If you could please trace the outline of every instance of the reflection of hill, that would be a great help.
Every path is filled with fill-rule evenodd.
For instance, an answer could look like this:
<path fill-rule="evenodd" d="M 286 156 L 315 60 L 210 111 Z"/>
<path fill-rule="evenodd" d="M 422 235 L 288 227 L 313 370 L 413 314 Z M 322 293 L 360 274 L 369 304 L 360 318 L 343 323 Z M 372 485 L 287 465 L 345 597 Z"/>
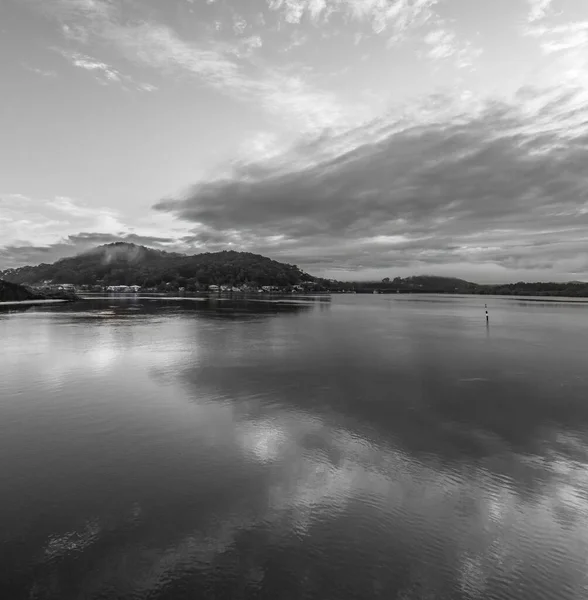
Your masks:
<path fill-rule="evenodd" d="M 27 303 L 21 304 L 11 304 L 4 305 L 0 304 L 0 314 L 6 314 L 14 312 L 24 312 L 32 310 L 33 306 Z"/>

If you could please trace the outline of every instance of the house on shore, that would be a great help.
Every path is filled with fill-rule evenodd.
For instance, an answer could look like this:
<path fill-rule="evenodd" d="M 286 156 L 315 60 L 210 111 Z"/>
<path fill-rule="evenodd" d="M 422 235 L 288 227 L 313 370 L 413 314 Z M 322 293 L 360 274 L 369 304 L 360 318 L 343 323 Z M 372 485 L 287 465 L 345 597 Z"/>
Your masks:
<path fill-rule="evenodd" d="M 109 292 L 120 293 L 136 293 L 141 290 L 141 286 L 135 285 L 125 286 L 127 285 L 116 285 L 114 286 L 109 286 L 105 289 Z"/>

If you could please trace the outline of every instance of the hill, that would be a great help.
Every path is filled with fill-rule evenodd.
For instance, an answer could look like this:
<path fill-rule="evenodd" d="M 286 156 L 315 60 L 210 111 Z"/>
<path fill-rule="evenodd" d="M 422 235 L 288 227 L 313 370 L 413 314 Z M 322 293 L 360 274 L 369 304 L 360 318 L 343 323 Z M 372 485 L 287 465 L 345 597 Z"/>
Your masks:
<path fill-rule="evenodd" d="M 393 279 L 386 278 L 380 281 L 368 281 L 348 283 L 349 282 L 330 282 L 330 287 L 333 291 L 338 288 L 345 289 L 352 289 L 358 292 L 370 293 L 376 291 L 383 293 L 394 293 L 398 292 L 405 293 L 449 293 L 466 294 L 475 293 L 482 287 L 477 284 L 457 278 L 428 275 L 422 275 L 403 278 L 397 277 Z"/>
<path fill-rule="evenodd" d="M 588 297 L 588 283 L 578 281 L 570 282 L 522 282 L 492 285 L 486 284 L 479 284 L 456 278 L 425 275 L 403 278 L 385 279 L 375 282 L 328 282 L 328 288 L 332 291 L 347 289 L 352 289 L 360 293 L 371 293 L 375 291 L 382 293 L 421 293 L 454 294 L 502 295 L 515 296 L 544 296 L 567 297 Z"/>
<path fill-rule="evenodd" d="M 430 292 L 438 291 L 439 292 L 468 293 L 473 292 L 480 285 L 458 278 L 427 275 L 409 277 L 404 279 L 398 278 L 392 282 L 396 281 L 401 288 L 416 291 L 423 289 Z"/>
<path fill-rule="evenodd" d="M 76 256 L 62 259 L 54 263 L 8 269 L 0 273 L 0 277 L 13 283 L 37 285 L 47 282 L 55 284 L 94 285 L 108 286 L 113 285 L 139 285 L 146 288 L 184 287 L 189 290 L 195 290 L 213 284 L 241 285 L 248 284 L 259 286 L 269 285 L 284 286 L 299 284 L 304 281 L 313 281 L 314 278 L 300 270 L 297 266 L 278 262 L 263 256 L 244 252 L 228 251 L 190 255 L 160 251 L 125 242 L 118 242 L 98 247 Z"/>
<path fill-rule="evenodd" d="M 0 279 L 0 302 L 12 302 L 19 301 L 36 300 L 42 297 L 32 292 L 23 286 Z"/>
<path fill-rule="evenodd" d="M 0 278 L 11 283 L 39 286 L 45 283 L 85 286 L 138 285 L 144 288 L 165 291 L 183 287 L 188 291 L 204 290 L 211 284 L 236 286 L 249 285 L 253 287 L 274 286 L 285 288 L 307 282 L 313 282 L 309 288 L 333 292 L 354 291 L 361 293 L 426 293 L 588 297 L 588 283 L 576 281 L 564 283 L 542 282 L 523 282 L 495 285 L 482 285 L 457 278 L 427 275 L 369 281 L 343 282 L 312 277 L 294 265 L 278 262 L 264 256 L 245 252 L 227 251 L 190 255 L 161 251 L 125 242 L 117 242 L 97 247 L 79 255 L 62 259 L 54 263 L 28 266 L 0 271 Z M 29 290 L 17 292 L 24 300 Z M 5 295 L 17 293 L 5 291 Z"/>
<path fill-rule="evenodd" d="M 72 291 L 66 291 L 52 290 L 41 292 L 37 290 L 33 291 L 22 285 L 0 279 L 0 302 L 21 302 L 35 300 L 59 300 L 74 301 L 80 298 Z"/>

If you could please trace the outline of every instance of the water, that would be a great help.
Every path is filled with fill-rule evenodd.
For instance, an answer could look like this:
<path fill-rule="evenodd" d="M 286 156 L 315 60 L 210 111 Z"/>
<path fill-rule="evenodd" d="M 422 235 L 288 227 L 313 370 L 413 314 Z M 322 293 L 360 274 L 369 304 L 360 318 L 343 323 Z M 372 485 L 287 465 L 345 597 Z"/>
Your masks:
<path fill-rule="evenodd" d="M 535 302 L 511 299 L 357 295 L 276 301 L 109 299 L 0 313 L 0 597 L 12 600 L 245 598 L 342 600 L 371 598 L 413 600 L 478 599 L 578 600 L 588 598 L 588 359 L 588 305 L 576 303 Z M 489 302 L 490 327 L 484 321 L 484 302 Z"/>

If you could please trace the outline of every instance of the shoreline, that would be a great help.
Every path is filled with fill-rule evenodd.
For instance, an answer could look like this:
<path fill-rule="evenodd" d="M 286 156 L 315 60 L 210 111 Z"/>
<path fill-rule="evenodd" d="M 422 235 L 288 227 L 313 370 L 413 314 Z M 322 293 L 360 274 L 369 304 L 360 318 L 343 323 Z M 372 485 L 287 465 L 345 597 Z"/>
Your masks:
<path fill-rule="evenodd" d="M 267 301 L 272 299 L 277 300 L 290 299 L 288 300 L 346 295 L 335 292 L 328 292 L 309 294 L 234 294 L 229 293 L 225 294 L 209 293 L 204 292 L 199 294 L 174 295 L 157 293 L 149 294 L 83 294 L 74 299 L 64 298 L 0 301 L 0 307 L 30 306 L 69 303 L 78 301 L 105 300 L 180 300 L 205 301 L 211 298 L 226 300 L 234 299 Z M 422 299 L 433 296 L 441 297 L 481 298 L 541 303 L 559 303 L 588 304 L 588 297 L 550 296 L 496 295 L 474 294 L 413 292 L 401 294 L 377 294 L 396 300 L 407 300 L 411 297 Z M 361 295 L 371 296 L 371 294 L 360 294 Z"/>
<path fill-rule="evenodd" d="M 71 302 L 71 300 L 63 299 L 37 299 L 33 300 L 9 301 L 0 301 L 0 306 L 10 306 L 31 305 L 42 304 Z"/>

